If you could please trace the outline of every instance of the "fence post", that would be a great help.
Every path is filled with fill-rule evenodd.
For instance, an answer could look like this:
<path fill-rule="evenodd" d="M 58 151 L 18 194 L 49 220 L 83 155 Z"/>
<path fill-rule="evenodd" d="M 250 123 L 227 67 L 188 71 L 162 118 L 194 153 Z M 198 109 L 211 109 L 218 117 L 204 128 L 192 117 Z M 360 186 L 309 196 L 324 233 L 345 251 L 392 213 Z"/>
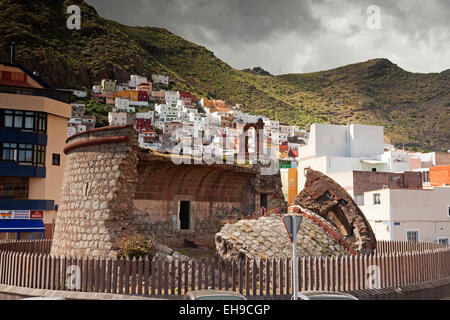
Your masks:
<path fill-rule="evenodd" d="M 196 266 L 195 261 L 193 258 L 191 261 L 191 290 L 194 291 L 195 289 L 195 270 Z M 219 289 L 221 289 L 221 279 L 219 279 Z M 219 269 L 221 272 L 220 265 L 221 267 L 221 262 L 219 262 Z M 219 273 L 221 273 L 220 271 Z"/>
<path fill-rule="evenodd" d="M 257 289 L 256 280 L 257 279 L 256 275 L 257 271 L 256 259 L 254 258 L 253 257 L 252 270 L 252 294 L 254 297 L 257 293 Z"/>
<path fill-rule="evenodd" d="M 149 286 L 150 268 L 150 263 L 149 256 L 147 255 L 145 256 L 144 265 L 144 294 L 147 295 L 149 294 Z M 179 277 L 180 278 L 181 278 L 180 274 Z M 179 290 L 181 291 L 181 287 Z M 180 260 L 177 261 L 180 262 Z M 181 267 L 180 270 L 181 272 Z"/>
<path fill-rule="evenodd" d="M 285 264 L 286 270 L 285 268 L 286 273 L 285 274 L 286 284 L 286 288 L 285 292 L 287 296 L 288 295 L 290 294 L 290 281 L 292 274 L 290 271 L 290 261 L 289 257 L 286 257 L 285 260 Z"/>
<path fill-rule="evenodd" d="M 277 271 L 276 264 L 276 260 L 277 259 L 273 258 L 272 263 L 272 293 L 273 295 L 277 295 L 277 284 L 276 277 Z"/>
<path fill-rule="evenodd" d="M 263 290 L 264 286 L 263 278 L 264 270 L 263 260 L 261 257 L 260 261 L 259 272 L 259 293 L 262 297 L 263 294 Z"/>
<path fill-rule="evenodd" d="M 198 263 L 198 284 L 197 288 L 198 290 L 202 289 L 202 275 L 203 265 L 201 260 L 199 260 Z M 225 282 L 226 290 L 228 290 L 228 280 L 227 278 L 228 274 L 227 270 L 227 266 L 225 263 Z"/>
<path fill-rule="evenodd" d="M 177 275 L 178 277 L 177 281 L 178 295 L 181 295 L 182 285 L 182 263 L 181 259 L 177 259 Z M 146 279 L 147 281 L 147 277 L 146 275 Z M 146 273 L 147 275 L 147 270 Z M 147 289 L 147 284 L 146 287 Z M 147 295 L 147 292 L 146 293 Z"/>
<path fill-rule="evenodd" d="M 270 295 L 270 264 L 269 259 L 270 258 L 266 257 L 265 262 L 265 274 L 266 288 L 265 293 L 266 295 Z"/>

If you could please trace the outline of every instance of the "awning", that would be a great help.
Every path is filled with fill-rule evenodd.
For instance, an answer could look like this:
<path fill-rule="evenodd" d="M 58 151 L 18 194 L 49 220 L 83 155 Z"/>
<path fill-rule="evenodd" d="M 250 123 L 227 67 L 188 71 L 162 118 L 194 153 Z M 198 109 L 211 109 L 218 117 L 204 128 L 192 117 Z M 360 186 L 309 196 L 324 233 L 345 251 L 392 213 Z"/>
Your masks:
<path fill-rule="evenodd" d="M 29 220 L 21 219 L 0 219 L 0 232 L 45 232 L 45 226 L 42 219 L 27 219 Z"/>

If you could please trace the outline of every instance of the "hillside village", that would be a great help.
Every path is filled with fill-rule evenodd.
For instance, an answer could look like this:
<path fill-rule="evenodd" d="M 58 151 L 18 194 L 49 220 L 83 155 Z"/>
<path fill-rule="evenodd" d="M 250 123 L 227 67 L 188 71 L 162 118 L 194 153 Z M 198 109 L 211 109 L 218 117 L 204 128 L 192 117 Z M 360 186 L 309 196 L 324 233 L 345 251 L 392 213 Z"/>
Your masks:
<path fill-rule="evenodd" d="M 354 124 L 342 125 L 312 124 L 309 132 L 298 126 L 289 126 L 263 116 L 245 113 L 239 105 L 229 106 L 225 101 L 200 98 L 189 92 L 167 90 L 170 80 L 168 76 L 154 74 L 149 78 L 139 75 L 131 75 L 128 84 L 106 78 L 92 88 L 92 98 L 106 105 L 109 111 L 108 120 L 110 126 L 133 125 L 138 132 L 138 143 L 141 148 L 171 154 L 177 145 L 182 146 L 182 154 L 201 157 L 205 148 L 215 145 L 216 155 L 236 160 L 239 149 L 239 136 L 245 125 L 255 123 L 262 119 L 264 126 L 264 147 L 266 152 L 271 152 L 276 156 L 282 179 L 285 198 L 289 205 L 305 185 L 305 169 L 316 169 L 332 178 L 349 193 L 367 216 L 378 238 L 385 240 L 407 240 L 425 238 L 430 242 L 448 243 L 448 227 L 443 227 L 439 230 L 432 226 L 440 221 L 443 215 L 450 216 L 450 206 L 448 202 L 450 189 L 444 187 L 450 184 L 450 154 L 442 152 L 421 153 L 398 149 L 392 145 L 386 144 L 383 127 Z M 95 116 L 84 114 L 85 104 L 72 103 L 72 117 L 69 121 L 68 136 L 95 128 Z M 428 217 L 429 222 L 417 224 L 412 222 L 420 218 L 423 211 L 429 210 L 430 201 L 434 209 Z M 255 135 L 249 130 L 249 152 L 255 152 Z M 412 212 L 409 203 L 411 197 L 419 202 Z M 86 98 L 89 93 L 73 90 L 76 96 Z M 396 214 L 390 217 L 387 210 L 394 205 Z M 401 226 L 404 232 L 394 234 L 394 226 Z M 421 234 L 423 229 L 436 231 L 424 231 L 426 235 Z"/>

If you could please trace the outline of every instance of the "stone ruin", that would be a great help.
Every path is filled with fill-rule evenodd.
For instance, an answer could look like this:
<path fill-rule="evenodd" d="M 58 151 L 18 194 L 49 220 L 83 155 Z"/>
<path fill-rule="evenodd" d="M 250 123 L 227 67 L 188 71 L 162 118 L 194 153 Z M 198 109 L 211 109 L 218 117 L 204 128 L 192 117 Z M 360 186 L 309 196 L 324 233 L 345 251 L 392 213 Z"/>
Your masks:
<path fill-rule="evenodd" d="M 338 184 L 332 179 L 320 172 L 311 169 L 307 169 L 306 174 L 306 180 L 304 188 L 294 200 L 294 204 L 298 205 L 303 208 L 308 209 L 323 218 L 334 227 L 338 229 L 344 240 L 350 244 L 355 251 L 363 253 L 372 253 L 376 246 L 376 240 L 375 235 L 369 223 L 362 212 L 349 194 Z"/>
<path fill-rule="evenodd" d="M 303 218 L 297 240 L 299 257 L 310 256 L 326 256 L 343 254 L 372 253 L 375 248 L 376 242 L 375 236 L 366 218 L 345 190 L 330 178 L 315 170 L 308 170 L 306 174 L 307 180 L 304 188 L 296 198 L 293 206 L 289 207 L 289 211 L 301 214 Z M 251 220 L 241 220 L 236 223 L 225 225 L 216 236 L 216 250 L 223 259 L 274 259 L 292 257 L 291 244 L 280 215 L 272 215 Z"/>
<path fill-rule="evenodd" d="M 86 131 L 69 137 L 64 151 L 67 155 L 61 198 L 56 220 L 51 253 L 57 255 L 108 257 L 116 256 L 115 242 L 119 237 L 136 231 L 154 235 L 157 242 L 175 248 L 190 246 L 215 248 L 214 237 L 225 221 L 232 220 L 261 211 L 262 204 L 270 211 L 286 212 L 287 208 L 281 188 L 281 178 L 279 174 L 271 176 L 262 176 L 257 166 L 226 164 L 173 164 L 170 156 L 140 149 L 137 145 L 137 133 L 132 125 L 105 127 Z M 187 227 L 182 228 L 181 201 L 185 204 L 184 209 L 188 212 Z"/>

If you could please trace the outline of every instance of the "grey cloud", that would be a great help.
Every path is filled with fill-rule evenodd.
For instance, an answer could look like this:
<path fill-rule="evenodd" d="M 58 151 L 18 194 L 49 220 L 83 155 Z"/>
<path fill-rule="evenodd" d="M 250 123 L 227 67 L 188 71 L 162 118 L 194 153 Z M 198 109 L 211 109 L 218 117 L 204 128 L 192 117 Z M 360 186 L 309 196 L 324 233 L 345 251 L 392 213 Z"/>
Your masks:
<path fill-rule="evenodd" d="M 283 73 L 317 71 L 374 58 L 386 57 L 409 71 L 426 72 L 435 72 L 450 68 L 449 56 L 450 48 L 450 1 L 444 0 L 305 0 L 167 0 L 131 0 L 125 1 L 87 0 L 102 16 L 129 25 L 152 26 L 163 27 L 195 43 L 205 46 L 230 65 L 240 69 L 248 67 L 259 66 L 277 75 L 280 67 Z M 382 29 L 377 31 L 368 31 L 366 25 L 367 14 L 366 10 L 369 5 L 378 5 L 381 9 Z"/>

